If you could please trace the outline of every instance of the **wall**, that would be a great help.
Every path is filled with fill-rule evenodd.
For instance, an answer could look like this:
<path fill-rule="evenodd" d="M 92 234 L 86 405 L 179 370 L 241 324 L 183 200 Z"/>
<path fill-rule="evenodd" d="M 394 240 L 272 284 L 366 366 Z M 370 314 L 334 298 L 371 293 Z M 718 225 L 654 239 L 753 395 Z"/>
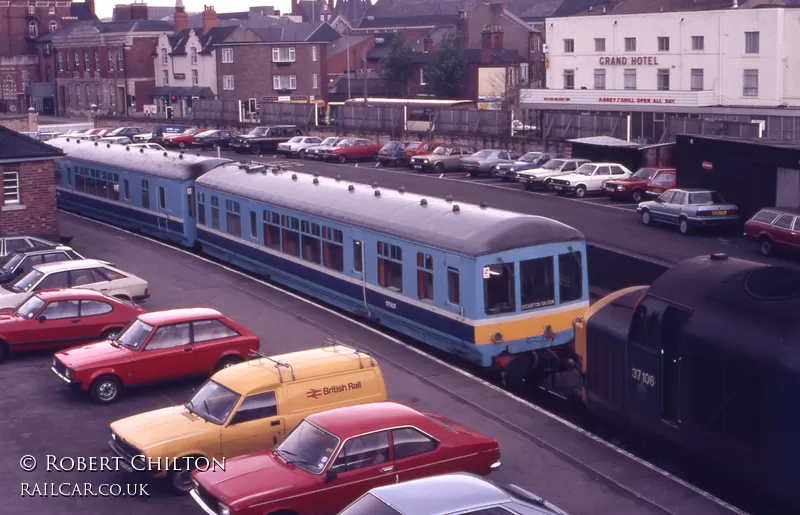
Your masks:
<path fill-rule="evenodd" d="M 16 116 L 8 116 L 0 117 L 0 125 L 18 132 L 29 132 L 30 130 L 29 120 L 27 115 L 18 115 Z"/>
<path fill-rule="evenodd" d="M 55 175 L 53 160 L 0 165 L 1 171 L 19 171 L 20 181 L 21 206 L 14 209 L 3 207 L 0 211 L 0 235 L 21 234 L 48 236 L 59 235 L 56 205 Z"/>
<path fill-rule="evenodd" d="M 38 34 L 42 35 L 48 32 L 50 22 L 55 20 L 58 28 L 62 26 L 62 19 L 70 17 L 70 8 L 68 2 L 52 0 L 39 0 L 32 2 L 25 0 L 11 0 L 10 5 L 0 7 L 0 56 L 12 56 L 27 53 L 27 44 L 29 32 L 29 24 L 32 20 L 37 23 Z M 28 15 L 28 4 L 34 5 L 35 18 Z"/>

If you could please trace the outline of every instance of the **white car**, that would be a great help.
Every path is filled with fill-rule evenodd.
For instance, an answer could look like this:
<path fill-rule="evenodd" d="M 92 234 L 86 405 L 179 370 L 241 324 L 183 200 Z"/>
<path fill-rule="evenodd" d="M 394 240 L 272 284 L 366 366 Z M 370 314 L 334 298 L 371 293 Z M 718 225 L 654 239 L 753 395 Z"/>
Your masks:
<path fill-rule="evenodd" d="M 26 274 L 11 283 L 3 284 L 0 290 L 0 309 L 15 308 L 28 298 L 32 292 L 49 289 L 76 288 L 85 288 L 102 292 L 107 295 L 128 301 L 141 302 L 149 297 L 148 283 L 139 277 L 121 271 L 108 262 L 92 259 L 80 259 L 39 265 L 35 266 Z"/>
<path fill-rule="evenodd" d="M 287 157 L 298 156 L 304 157 L 303 155 L 306 149 L 310 147 L 320 145 L 323 141 L 317 137 L 297 136 L 292 138 L 287 142 L 278 144 L 277 149 L 277 153 L 286 155 Z"/>
<path fill-rule="evenodd" d="M 115 137 L 106 137 L 100 138 L 99 143 L 106 143 L 115 144 L 128 145 L 132 143 L 129 138 L 125 136 L 117 136 Z"/>
<path fill-rule="evenodd" d="M 154 150 L 165 151 L 167 150 L 162 146 L 156 143 L 136 143 L 129 145 L 132 148 L 142 148 Z"/>
<path fill-rule="evenodd" d="M 574 173 L 553 177 L 550 181 L 550 187 L 560 195 L 564 195 L 571 194 L 579 198 L 583 197 L 588 193 L 603 193 L 605 182 L 611 180 L 625 179 L 631 176 L 632 172 L 624 166 L 617 163 L 592 163 L 582 164 Z"/>
<path fill-rule="evenodd" d="M 146 143 L 153 137 L 153 133 L 146 133 L 142 134 L 137 134 L 133 136 L 133 142 L 136 143 Z"/>

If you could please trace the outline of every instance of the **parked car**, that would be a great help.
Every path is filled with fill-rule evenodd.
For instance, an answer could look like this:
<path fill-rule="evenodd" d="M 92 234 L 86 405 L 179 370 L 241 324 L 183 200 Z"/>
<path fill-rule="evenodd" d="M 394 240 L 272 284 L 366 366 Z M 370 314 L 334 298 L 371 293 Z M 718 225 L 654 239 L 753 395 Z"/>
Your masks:
<path fill-rule="evenodd" d="M 370 140 L 358 138 L 345 138 L 334 145 L 318 152 L 321 160 L 328 161 L 336 160 L 340 163 L 346 163 L 347 161 L 366 160 L 370 159 L 375 160 L 382 146 Z"/>
<path fill-rule="evenodd" d="M 734 226 L 739 222 L 738 207 L 725 201 L 721 194 L 712 190 L 692 188 L 669 189 L 655 200 L 640 203 L 636 210 L 640 213 L 642 223 L 649 226 L 655 223 L 664 223 L 678 226 L 681 233 L 687 235 L 697 228 L 706 227 L 729 227 Z"/>
<path fill-rule="evenodd" d="M 26 249 L 20 252 L 15 252 L 7 255 L 0 260 L 0 284 L 9 282 L 22 275 L 26 274 L 34 266 L 45 263 L 50 263 L 62 261 L 83 259 L 85 258 L 67 246 L 58 245 L 49 247 L 30 249 Z"/>
<path fill-rule="evenodd" d="M 662 178 L 667 175 L 671 178 L 670 182 L 674 182 L 675 178 L 675 169 L 671 168 L 641 168 L 630 177 L 623 179 L 613 179 L 606 182 L 605 187 L 605 194 L 611 198 L 619 200 L 630 200 L 637 203 L 641 202 L 645 197 L 647 189 L 651 182 L 661 177 Z"/>
<path fill-rule="evenodd" d="M 420 155 L 414 156 L 411 160 L 411 167 L 424 172 L 432 170 L 438 173 L 442 173 L 448 171 L 455 171 L 459 169 L 461 157 L 470 156 L 475 153 L 474 149 L 470 147 L 443 145 L 434 149 L 431 154 Z"/>
<path fill-rule="evenodd" d="M 96 291 L 84 289 L 63 289 L 61 290 L 47 290 L 36 292 L 15 308 L 0 311 L 0 362 L 13 354 L 49 349 L 60 349 L 111 337 L 119 331 L 144 311 L 136 306 Z"/>
<path fill-rule="evenodd" d="M 606 181 L 614 179 L 624 179 L 629 177 L 633 174 L 625 166 L 615 163 L 584 163 L 573 173 L 552 178 L 549 186 L 556 191 L 557 194 L 562 195 L 571 194 L 579 198 L 583 197 L 588 193 L 603 193 Z"/>
<path fill-rule="evenodd" d="M 517 172 L 518 179 L 524 186 L 526 190 L 543 189 L 549 189 L 550 182 L 553 177 L 568 174 L 573 172 L 583 164 L 590 161 L 586 159 L 575 159 L 553 158 L 539 167 L 520 171 Z"/>
<path fill-rule="evenodd" d="M 189 127 L 182 124 L 158 124 L 153 126 L 151 133 L 151 137 L 146 141 L 163 145 L 167 137 L 173 135 L 182 135 Z"/>
<path fill-rule="evenodd" d="M 469 473 L 454 473 L 425 478 L 374 488 L 342 511 L 339 515 L 508 515 L 516 514 L 537 515 L 568 515 L 564 511 L 534 494 L 515 485 L 503 485 Z"/>
<path fill-rule="evenodd" d="M 109 137 L 125 137 L 129 139 L 128 143 L 134 143 L 134 135 L 145 134 L 149 133 L 144 128 L 138 127 L 120 127 L 113 130 L 105 135 L 104 138 Z"/>
<path fill-rule="evenodd" d="M 136 143 L 129 145 L 132 148 L 143 148 L 152 150 L 163 151 L 167 150 L 159 144 L 151 142 L 148 143 Z"/>
<path fill-rule="evenodd" d="M 107 262 L 93 259 L 83 259 L 36 265 L 26 274 L 9 283 L 0 285 L 0 309 L 15 308 L 33 292 L 48 289 L 72 288 L 70 287 L 92 289 L 128 301 L 140 302 L 148 298 L 148 282 L 133 275 L 123 272 Z"/>
<path fill-rule="evenodd" d="M 497 175 L 505 181 L 517 181 L 519 178 L 518 173 L 525 170 L 539 168 L 550 160 L 559 156 L 554 154 L 538 152 L 528 152 L 512 163 L 502 163 L 497 166 Z"/>
<path fill-rule="evenodd" d="M 189 128 L 179 134 L 168 134 L 164 136 L 164 140 L 162 144 L 167 147 L 176 147 L 183 149 L 191 146 L 193 140 L 193 136 L 213 129 L 205 128 Z"/>
<path fill-rule="evenodd" d="M 0 255 L 5 256 L 12 253 L 32 249 L 45 249 L 55 247 L 54 243 L 39 237 L 20 235 L 14 236 L 6 236 L 0 237 Z"/>
<path fill-rule="evenodd" d="M 113 144 L 128 145 L 132 144 L 130 138 L 126 136 L 110 136 L 106 137 L 99 138 L 99 143 L 109 144 Z"/>
<path fill-rule="evenodd" d="M 326 137 L 320 144 L 313 146 L 307 148 L 303 156 L 304 158 L 309 159 L 320 159 L 320 152 L 336 145 L 345 138 L 339 137 Z"/>
<path fill-rule="evenodd" d="M 249 152 L 253 154 L 262 154 L 270 152 L 276 152 L 278 144 L 288 141 L 291 137 L 302 135 L 301 131 L 297 126 L 291 125 L 282 125 L 280 126 L 266 126 L 254 128 L 251 132 L 246 135 L 237 135 L 232 142 L 231 147 L 238 152 Z"/>
<path fill-rule="evenodd" d="M 319 137 L 299 136 L 295 136 L 285 143 L 278 144 L 277 150 L 277 154 L 282 154 L 287 157 L 302 156 L 308 148 L 319 145 L 323 142 Z"/>
<path fill-rule="evenodd" d="M 383 165 L 390 166 L 399 165 L 403 164 L 405 157 L 405 149 L 409 142 L 407 141 L 389 141 L 380 148 L 377 157 L 378 162 Z"/>
<path fill-rule="evenodd" d="M 259 340 L 254 334 L 215 310 L 204 308 L 189 308 L 141 314 L 116 335 L 105 340 L 56 353 L 51 371 L 69 385 L 85 392 L 97 403 L 108 404 L 117 400 L 125 388 L 163 381 L 196 376 L 208 376 L 218 370 L 245 361 L 253 348 L 258 349 Z"/>
<path fill-rule="evenodd" d="M 413 157 L 431 154 L 438 147 L 446 144 L 445 142 L 433 141 L 423 141 L 421 142 L 409 142 L 404 149 L 404 155 L 403 160 L 405 164 L 410 164 Z"/>
<path fill-rule="evenodd" d="M 196 471 L 192 475 L 195 486 L 190 495 L 208 513 L 232 513 L 246 515 L 283 512 L 333 515 L 372 488 L 433 475 L 462 471 L 485 475 L 500 466 L 498 442 L 437 415 L 421 413 L 407 406 L 390 402 L 383 402 L 334 409 L 308 416 L 277 445 L 274 452 L 263 451 L 227 460 L 225 470 Z"/>
<path fill-rule="evenodd" d="M 777 207 L 775 208 L 766 208 L 759 211 L 744 224 L 744 236 L 758 243 L 760 251 L 766 256 L 782 250 L 797 251 L 800 247 L 800 208 L 794 207 Z"/>
<path fill-rule="evenodd" d="M 501 149 L 485 149 L 475 153 L 470 156 L 460 158 L 460 168 L 473 176 L 484 175 L 489 176 L 497 174 L 497 166 L 504 163 L 511 163 L 520 158 L 520 155 L 513 151 Z"/>
<path fill-rule="evenodd" d="M 195 135 L 192 138 L 192 146 L 195 148 L 206 149 L 218 147 L 223 148 L 228 148 L 232 145 L 232 140 L 240 135 L 234 130 L 223 129 L 221 130 L 212 129 Z"/>
<path fill-rule="evenodd" d="M 666 191 L 677 187 L 677 178 L 676 171 L 669 171 L 659 174 L 647 184 L 645 191 L 645 195 L 650 198 L 659 196 Z"/>
<path fill-rule="evenodd" d="M 186 404 L 143 413 L 115 421 L 111 424 L 112 438 L 109 445 L 115 454 L 130 463 L 132 459 L 169 460 L 198 455 L 210 460 L 269 450 L 307 415 L 336 407 L 386 400 L 386 388 L 377 360 L 350 347 L 338 344 L 248 361 L 219 371 L 199 389 Z M 169 476 L 176 492 L 187 493 L 191 490 L 190 467 L 186 468 L 150 471 L 157 477 Z"/>

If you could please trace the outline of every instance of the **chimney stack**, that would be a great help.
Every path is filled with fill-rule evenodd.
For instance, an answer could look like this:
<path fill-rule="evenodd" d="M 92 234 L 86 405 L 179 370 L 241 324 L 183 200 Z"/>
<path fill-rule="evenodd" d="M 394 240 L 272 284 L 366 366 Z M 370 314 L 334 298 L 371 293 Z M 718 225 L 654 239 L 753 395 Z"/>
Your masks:
<path fill-rule="evenodd" d="M 492 50 L 492 33 L 485 28 L 481 35 L 481 49 L 480 60 L 483 62 L 487 62 L 491 60 Z"/>
<path fill-rule="evenodd" d="M 177 33 L 183 30 L 188 29 L 189 25 L 189 17 L 185 10 L 183 5 L 182 0 L 176 0 L 175 10 L 174 17 L 174 32 Z"/>
<path fill-rule="evenodd" d="M 130 5 L 130 17 L 131 21 L 148 20 L 148 5 L 144 3 L 135 2 Z"/>
<path fill-rule="evenodd" d="M 502 2 L 495 2 L 490 4 L 491 11 L 495 14 L 498 15 L 502 15 L 504 12 L 504 3 Z"/>
<path fill-rule="evenodd" d="M 203 32 L 208 33 L 211 29 L 215 27 L 217 23 L 217 14 L 215 11 L 213 6 L 204 6 L 204 10 L 202 14 L 202 24 Z"/>
<path fill-rule="evenodd" d="M 85 0 L 85 4 L 87 9 L 91 12 L 92 15 L 96 15 L 95 5 L 95 1 L 93 0 Z"/>
<path fill-rule="evenodd" d="M 456 29 L 462 41 L 462 46 L 466 49 L 468 42 L 468 30 L 467 11 L 463 10 L 460 10 L 456 22 Z"/>
<path fill-rule="evenodd" d="M 494 51 L 502 51 L 504 47 L 504 33 L 501 31 L 497 31 L 492 34 L 492 46 Z"/>

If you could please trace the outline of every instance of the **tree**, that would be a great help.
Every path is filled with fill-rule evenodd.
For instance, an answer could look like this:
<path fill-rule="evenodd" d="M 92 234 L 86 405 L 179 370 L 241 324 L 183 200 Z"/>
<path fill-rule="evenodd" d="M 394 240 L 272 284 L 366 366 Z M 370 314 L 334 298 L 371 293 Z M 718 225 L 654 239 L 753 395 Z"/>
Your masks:
<path fill-rule="evenodd" d="M 407 37 L 402 33 L 395 33 L 391 43 L 388 55 L 382 61 L 382 77 L 386 84 L 387 92 L 396 97 L 405 98 L 408 96 L 408 92 L 409 84 L 413 71 L 414 58 L 412 49 L 407 44 Z"/>
<path fill-rule="evenodd" d="M 443 98 L 456 98 L 461 90 L 463 79 L 469 69 L 464 55 L 463 42 L 459 33 L 455 32 L 446 35 L 439 49 L 434 53 L 431 61 L 424 71 L 426 81 L 431 85 L 436 96 Z"/>

